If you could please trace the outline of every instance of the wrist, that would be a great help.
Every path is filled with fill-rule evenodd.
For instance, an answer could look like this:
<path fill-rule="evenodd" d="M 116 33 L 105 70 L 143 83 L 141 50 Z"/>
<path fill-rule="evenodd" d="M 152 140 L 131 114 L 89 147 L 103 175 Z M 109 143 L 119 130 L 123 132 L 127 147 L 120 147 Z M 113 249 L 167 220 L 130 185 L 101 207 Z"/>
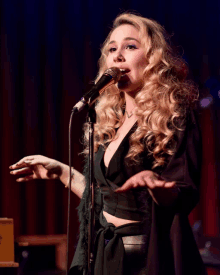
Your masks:
<path fill-rule="evenodd" d="M 59 177 L 60 181 L 66 186 L 69 182 L 69 166 L 65 164 L 61 163 L 60 162 L 61 172 L 61 173 Z"/>
<path fill-rule="evenodd" d="M 69 165 L 68 167 L 68 175 L 67 179 L 68 179 L 66 183 L 66 185 L 64 182 L 65 188 L 69 188 L 67 187 L 71 186 L 72 181 L 74 177 L 74 170 L 72 166 L 70 171 Z"/>

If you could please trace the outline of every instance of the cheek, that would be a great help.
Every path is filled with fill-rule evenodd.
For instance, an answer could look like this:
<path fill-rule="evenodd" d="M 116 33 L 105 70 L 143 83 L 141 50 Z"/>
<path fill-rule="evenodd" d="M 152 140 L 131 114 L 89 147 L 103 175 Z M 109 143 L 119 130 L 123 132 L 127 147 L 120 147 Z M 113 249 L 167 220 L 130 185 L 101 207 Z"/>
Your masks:
<path fill-rule="evenodd" d="M 106 65 L 107 64 L 112 64 L 114 60 L 114 54 L 112 53 L 107 53 L 105 56 Z"/>
<path fill-rule="evenodd" d="M 147 63 L 145 62 L 140 61 L 142 62 L 138 62 L 133 66 L 135 66 L 135 70 L 136 74 L 135 72 L 136 77 L 141 78 L 143 77 L 143 72 L 146 67 Z"/>
<path fill-rule="evenodd" d="M 147 62 L 146 58 L 142 55 L 138 55 L 140 56 L 136 56 L 133 61 L 134 68 L 135 66 L 137 70 L 137 73 L 142 73 L 146 66 L 147 66 Z"/>
<path fill-rule="evenodd" d="M 111 64 L 111 61 L 108 55 L 105 60 L 105 62 L 108 68 Z"/>
<path fill-rule="evenodd" d="M 105 62 L 107 66 L 108 68 L 109 66 L 109 62 L 108 57 L 105 61 Z"/>
<path fill-rule="evenodd" d="M 139 60 L 139 67 L 143 69 L 147 66 L 147 62 L 146 58 L 143 58 Z"/>

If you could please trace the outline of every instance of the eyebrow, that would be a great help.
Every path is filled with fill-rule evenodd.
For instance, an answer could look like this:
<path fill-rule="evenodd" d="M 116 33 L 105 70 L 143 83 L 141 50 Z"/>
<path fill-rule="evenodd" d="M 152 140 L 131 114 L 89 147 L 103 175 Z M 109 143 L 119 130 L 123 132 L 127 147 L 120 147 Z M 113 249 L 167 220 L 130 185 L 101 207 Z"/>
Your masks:
<path fill-rule="evenodd" d="M 139 43 L 140 45 L 140 41 L 132 37 L 128 37 L 124 38 L 125 41 L 132 40 L 133 40 Z M 114 41 L 111 41 L 107 44 L 112 44 L 117 42 L 113 40 Z"/>

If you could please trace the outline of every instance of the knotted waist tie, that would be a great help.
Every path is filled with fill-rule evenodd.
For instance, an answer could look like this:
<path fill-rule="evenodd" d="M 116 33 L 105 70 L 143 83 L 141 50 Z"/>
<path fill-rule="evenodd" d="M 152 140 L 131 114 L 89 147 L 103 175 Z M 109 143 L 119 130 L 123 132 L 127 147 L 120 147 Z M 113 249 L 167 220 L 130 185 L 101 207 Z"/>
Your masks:
<path fill-rule="evenodd" d="M 145 233 L 143 225 L 140 223 L 131 223 L 116 227 L 112 223 L 108 223 L 103 215 L 101 211 L 100 218 L 100 223 L 102 227 L 98 230 L 95 242 L 95 252 L 94 275 L 106 275 L 119 274 L 123 274 L 123 263 L 125 252 L 122 237 L 125 236 L 143 235 Z"/>

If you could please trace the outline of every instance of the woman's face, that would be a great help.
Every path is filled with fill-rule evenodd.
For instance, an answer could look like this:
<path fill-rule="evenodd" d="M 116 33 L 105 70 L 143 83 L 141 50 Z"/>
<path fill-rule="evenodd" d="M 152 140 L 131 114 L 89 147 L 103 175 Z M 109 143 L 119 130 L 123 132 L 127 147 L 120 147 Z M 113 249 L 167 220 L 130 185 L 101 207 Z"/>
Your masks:
<path fill-rule="evenodd" d="M 134 96 L 143 86 L 143 71 L 147 64 L 146 54 L 140 40 L 138 30 L 133 26 L 128 24 L 124 24 L 116 28 L 112 33 L 110 37 L 109 43 L 107 45 L 107 50 L 108 52 L 106 60 L 107 66 L 108 68 L 113 67 L 117 67 L 124 70 L 123 76 L 122 76 L 117 85 L 121 92 L 122 91 L 127 92 Z"/>

